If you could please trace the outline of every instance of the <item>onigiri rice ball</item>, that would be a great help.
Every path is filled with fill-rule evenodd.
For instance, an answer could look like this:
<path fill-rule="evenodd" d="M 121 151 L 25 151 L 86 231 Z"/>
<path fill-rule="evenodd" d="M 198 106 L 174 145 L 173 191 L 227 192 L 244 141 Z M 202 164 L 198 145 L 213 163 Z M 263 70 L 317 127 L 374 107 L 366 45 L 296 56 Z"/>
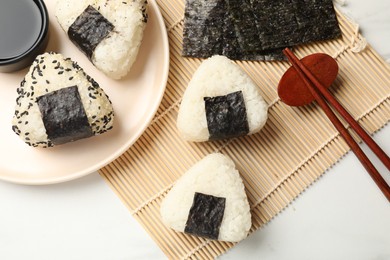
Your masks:
<path fill-rule="evenodd" d="M 261 95 L 258 87 L 244 71 L 232 61 L 223 56 L 216 55 L 206 60 L 202 63 L 194 74 L 183 96 L 179 110 L 177 120 L 177 127 L 182 136 L 186 140 L 199 142 L 211 140 L 216 140 L 248 135 L 258 132 L 266 124 L 268 106 Z"/>
<path fill-rule="evenodd" d="M 44 53 L 36 58 L 26 75 L 20 86 L 17 90 L 18 96 L 16 100 L 15 112 L 12 121 L 12 130 L 27 144 L 34 147 L 50 147 L 105 133 L 113 128 L 114 118 L 114 111 L 110 100 L 98 83 L 85 73 L 76 63 L 60 54 L 56 53 Z"/>
<path fill-rule="evenodd" d="M 251 219 L 250 208 L 246 194 L 244 185 L 239 173 L 231 159 L 220 153 L 214 153 L 205 157 L 190 168 L 174 185 L 162 202 L 160 210 L 162 220 L 165 225 L 177 231 L 210 239 L 233 242 L 237 242 L 247 237 L 249 231 L 251 226 Z"/>
<path fill-rule="evenodd" d="M 119 79 L 127 74 L 135 61 L 142 41 L 144 31 L 147 21 L 147 0 L 58 0 L 56 7 L 56 16 L 59 23 L 72 41 L 91 61 L 97 68 L 113 79 Z"/>

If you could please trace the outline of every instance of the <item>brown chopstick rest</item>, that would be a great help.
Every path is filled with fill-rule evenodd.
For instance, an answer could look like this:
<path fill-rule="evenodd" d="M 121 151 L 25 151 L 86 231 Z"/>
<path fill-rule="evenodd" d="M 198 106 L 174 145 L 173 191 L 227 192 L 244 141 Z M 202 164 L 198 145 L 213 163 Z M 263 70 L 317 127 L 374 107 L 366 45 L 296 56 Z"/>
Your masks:
<path fill-rule="evenodd" d="M 282 101 L 289 105 L 298 106 L 307 104 L 314 100 L 318 103 L 335 127 L 361 162 L 385 196 L 390 202 L 390 188 L 389 186 L 363 151 L 329 106 L 328 103 L 349 123 L 352 128 L 378 157 L 385 166 L 390 170 L 390 161 L 389 157 L 353 118 L 332 95 L 327 89 L 337 76 L 338 68 L 337 62 L 331 57 L 325 54 L 315 54 L 305 57 L 300 61 L 293 53 L 290 49 L 287 48 L 283 51 L 293 66 L 283 75 L 278 86 L 278 93 Z"/>

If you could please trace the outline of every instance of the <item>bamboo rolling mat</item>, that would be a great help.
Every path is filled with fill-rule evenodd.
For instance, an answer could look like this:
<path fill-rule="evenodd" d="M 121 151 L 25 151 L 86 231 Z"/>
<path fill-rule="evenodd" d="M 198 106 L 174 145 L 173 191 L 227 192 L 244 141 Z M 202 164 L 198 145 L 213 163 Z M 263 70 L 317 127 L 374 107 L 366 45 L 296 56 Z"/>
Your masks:
<path fill-rule="evenodd" d="M 277 96 L 276 87 L 281 76 L 288 67 L 288 62 L 237 62 L 257 84 L 264 98 L 269 105 L 269 118 L 265 127 L 258 134 L 224 141 L 194 143 L 183 141 L 176 129 L 176 119 L 181 98 L 188 83 L 201 60 L 181 57 L 184 4 L 184 0 L 157 0 L 167 26 L 169 35 L 171 62 L 168 83 L 164 98 L 152 123 L 136 143 L 118 159 L 99 171 L 102 176 L 161 248 L 168 258 L 173 259 L 185 258 L 204 259 L 214 258 L 232 247 L 233 243 L 217 242 L 178 233 L 166 228 L 160 220 L 159 207 L 160 203 L 175 181 L 193 165 L 207 154 L 218 151 L 232 158 L 243 178 L 251 209 L 253 223 L 251 233 L 269 221 L 343 156 L 349 149 L 322 111 L 314 104 L 299 108 L 291 108 L 282 103 Z M 340 72 L 331 90 L 336 97 L 367 131 L 373 133 L 386 124 L 390 118 L 390 68 L 369 45 L 362 51 L 358 50 L 363 39 L 357 31 L 357 27 L 338 12 L 338 17 L 343 33 L 342 39 L 307 45 L 294 50 L 299 58 L 317 51 L 327 53 L 336 58 L 340 68 Z"/>

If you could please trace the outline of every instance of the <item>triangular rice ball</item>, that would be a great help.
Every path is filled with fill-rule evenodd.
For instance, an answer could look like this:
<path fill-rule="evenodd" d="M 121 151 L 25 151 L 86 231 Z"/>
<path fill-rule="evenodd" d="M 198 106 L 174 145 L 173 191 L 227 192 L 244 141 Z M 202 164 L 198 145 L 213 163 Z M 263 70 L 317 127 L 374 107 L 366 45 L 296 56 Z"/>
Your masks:
<path fill-rule="evenodd" d="M 27 144 L 34 147 L 50 147 L 85 138 L 104 133 L 113 128 L 114 112 L 110 99 L 96 81 L 86 74 L 78 64 L 58 53 L 45 53 L 38 56 L 30 68 L 20 86 L 17 90 L 18 96 L 16 101 L 15 112 L 12 122 L 12 129 Z"/>
<path fill-rule="evenodd" d="M 251 218 L 250 209 L 243 182 L 231 159 L 219 153 L 215 153 L 207 156 L 197 163 L 184 174 L 177 182 L 167 195 L 161 206 L 161 215 L 163 223 L 174 230 L 211 239 L 234 242 L 237 242 L 247 237 L 251 224 Z"/>
<path fill-rule="evenodd" d="M 191 141 L 202 141 L 223 139 L 256 133 L 264 126 L 267 119 L 267 106 L 260 93 L 258 87 L 244 71 L 240 67 L 224 56 L 213 56 L 203 62 L 194 74 L 183 96 L 178 115 L 177 122 L 177 126 L 184 139 Z"/>
<path fill-rule="evenodd" d="M 96 67 L 110 77 L 115 79 L 119 79 L 126 75 L 135 61 L 140 47 L 147 21 L 147 1 L 145 0 L 85 0 L 81 1 L 77 0 L 58 0 L 56 8 L 56 16 L 60 25 L 67 34 L 73 43 L 87 56 Z"/>

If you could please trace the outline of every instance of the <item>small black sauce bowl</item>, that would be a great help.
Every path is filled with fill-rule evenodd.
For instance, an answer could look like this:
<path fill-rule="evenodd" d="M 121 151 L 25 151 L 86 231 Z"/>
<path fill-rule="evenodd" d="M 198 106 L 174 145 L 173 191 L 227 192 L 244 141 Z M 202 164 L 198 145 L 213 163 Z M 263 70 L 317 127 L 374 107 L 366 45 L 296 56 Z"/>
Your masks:
<path fill-rule="evenodd" d="M 31 65 L 34 60 L 39 54 L 43 53 L 47 45 L 49 36 L 49 19 L 48 12 L 43 0 L 32 0 L 37 6 L 40 12 L 41 26 L 39 34 L 36 40 L 26 51 L 19 55 L 10 58 L 2 59 L 0 57 L 0 72 L 14 72 L 22 69 L 26 67 Z M 12 0 L 15 1 L 19 0 Z M 1 9 L 1 2 L 0 7 Z"/>

